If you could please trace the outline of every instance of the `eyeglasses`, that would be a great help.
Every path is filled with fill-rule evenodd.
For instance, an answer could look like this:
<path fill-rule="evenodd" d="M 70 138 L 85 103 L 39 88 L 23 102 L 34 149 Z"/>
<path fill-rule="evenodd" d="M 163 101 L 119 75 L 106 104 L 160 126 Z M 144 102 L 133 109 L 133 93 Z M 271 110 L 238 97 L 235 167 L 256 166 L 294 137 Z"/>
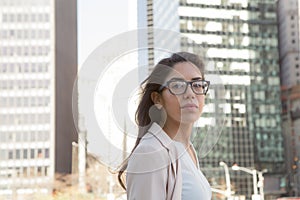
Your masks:
<path fill-rule="evenodd" d="M 161 92 L 164 88 L 168 88 L 171 94 L 176 95 L 180 95 L 185 93 L 187 89 L 188 85 L 190 85 L 193 92 L 198 95 L 206 95 L 207 92 L 210 84 L 210 81 L 202 80 L 187 81 L 183 80 L 172 79 L 170 80 L 164 84 L 159 88 L 159 92 Z"/>

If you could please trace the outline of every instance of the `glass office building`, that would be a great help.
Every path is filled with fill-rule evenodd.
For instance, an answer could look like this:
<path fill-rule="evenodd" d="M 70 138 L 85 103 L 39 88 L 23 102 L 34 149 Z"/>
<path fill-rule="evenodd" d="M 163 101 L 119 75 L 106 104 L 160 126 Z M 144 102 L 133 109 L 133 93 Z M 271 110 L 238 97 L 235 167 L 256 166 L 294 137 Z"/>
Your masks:
<path fill-rule="evenodd" d="M 273 194 L 278 192 L 280 184 L 276 190 L 272 187 L 268 188 L 268 181 L 276 181 L 280 182 L 280 178 L 284 172 L 284 154 L 281 119 L 280 84 L 276 4 L 276 0 L 213 0 L 209 1 L 203 0 L 180 0 L 178 10 L 180 32 L 183 36 L 181 40 L 181 50 L 206 53 L 209 65 L 215 70 L 207 69 L 207 75 L 214 76 L 219 76 L 225 89 L 221 95 L 213 87 L 210 91 L 211 95 L 207 100 L 206 104 L 210 104 L 214 109 L 203 113 L 202 118 L 208 119 L 217 113 L 221 113 L 224 118 L 214 124 L 224 123 L 221 134 L 216 145 L 210 150 L 208 154 L 200 158 L 200 165 L 213 187 L 218 189 L 225 190 L 225 178 L 224 171 L 219 165 L 219 161 L 224 161 L 230 166 L 234 164 L 247 168 L 260 170 L 267 169 L 269 173 L 265 174 L 265 193 Z M 238 195 L 243 195 L 250 199 L 253 192 L 253 180 L 251 175 L 241 171 L 230 170 L 232 190 Z M 198 134 L 193 141 L 198 150 L 201 156 L 203 148 L 199 144 L 203 138 L 203 134 Z M 208 132 L 209 126 L 199 127 L 196 132 Z M 152 28 L 151 23 L 146 26 Z M 148 16 L 152 16 L 150 12 Z"/>
<path fill-rule="evenodd" d="M 228 0 L 222 1 L 181 0 L 179 9 L 180 23 L 180 31 L 193 39 L 192 43 L 183 40 L 181 44 L 182 49 L 197 49 L 199 45 L 205 49 L 208 59 L 213 62 L 221 77 L 226 91 L 224 96 L 226 104 L 225 119 L 224 129 L 218 143 L 201 163 L 203 168 L 208 170 L 219 165 L 219 161 L 224 160 L 230 165 L 236 164 L 240 166 L 261 170 L 267 169 L 269 174 L 280 177 L 280 174 L 284 172 L 284 157 L 283 140 L 281 126 L 281 113 L 279 67 L 276 3 L 274 0 L 254 1 L 249 0 L 239 1 L 232 1 Z M 234 178 L 233 188 L 237 193 L 251 195 L 252 191 L 252 175 L 231 171 Z"/>

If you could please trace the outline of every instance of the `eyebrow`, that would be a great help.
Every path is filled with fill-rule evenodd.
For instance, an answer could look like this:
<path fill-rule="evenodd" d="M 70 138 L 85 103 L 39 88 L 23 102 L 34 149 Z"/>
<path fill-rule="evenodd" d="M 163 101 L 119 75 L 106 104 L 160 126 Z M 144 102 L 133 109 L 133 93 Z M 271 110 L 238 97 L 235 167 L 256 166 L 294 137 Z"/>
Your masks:
<path fill-rule="evenodd" d="M 169 80 L 185 80 L 183 78 L 175 77 L 174 77 Z M 195 77 L 191 79 L 192 81 L 197 80 L 202 80 L 202 77 Z"/>
<path fill-rule="evenodd" d="M 196 78 L 192 78 L 191 80 L 202 80 L 202 77 L 194 77 Z"/>

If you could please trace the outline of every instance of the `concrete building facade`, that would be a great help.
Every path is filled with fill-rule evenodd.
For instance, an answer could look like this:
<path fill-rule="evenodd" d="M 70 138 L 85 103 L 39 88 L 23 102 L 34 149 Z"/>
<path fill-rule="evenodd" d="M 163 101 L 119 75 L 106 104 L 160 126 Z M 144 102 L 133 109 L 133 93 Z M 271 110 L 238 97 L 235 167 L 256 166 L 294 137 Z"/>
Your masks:
<path fill-rule="evenodd" d="M 76 1 L 32 0 L 1 0 L 0 5 L 0 106 L 0 196 L 15 199 L 20 196 L 35 193 L 51 193 L 54 176 L 55 172 L 71 173 L 71 141 L 77 139 L 72 112 L 72 98 L 73 84 L 77 71 Z"/>

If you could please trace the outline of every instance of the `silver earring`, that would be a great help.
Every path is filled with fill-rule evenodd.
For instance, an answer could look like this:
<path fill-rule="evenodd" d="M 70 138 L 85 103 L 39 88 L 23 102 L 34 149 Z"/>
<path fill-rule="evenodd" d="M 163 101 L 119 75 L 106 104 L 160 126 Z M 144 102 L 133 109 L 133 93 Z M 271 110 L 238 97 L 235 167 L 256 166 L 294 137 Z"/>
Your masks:
<path fill-rule="evenodd" d="M 161 110 L 162 106 L 161 104 L 155 104 L 156 108 L 160 110 Z"/>

